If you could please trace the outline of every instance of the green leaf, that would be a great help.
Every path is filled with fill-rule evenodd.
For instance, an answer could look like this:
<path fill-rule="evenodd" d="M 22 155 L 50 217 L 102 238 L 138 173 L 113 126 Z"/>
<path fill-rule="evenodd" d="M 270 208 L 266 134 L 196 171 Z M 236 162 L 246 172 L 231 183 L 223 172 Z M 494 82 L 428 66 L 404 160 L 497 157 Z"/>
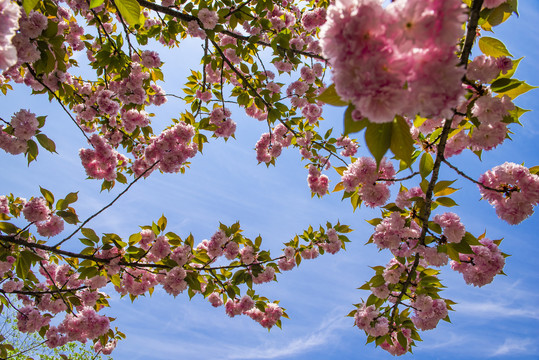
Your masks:
<path fill-rule="evenodd" d="M 16 226 L 10 223 L 6 222 L 0 222 L 0 231 L 1 231 L 7 234 L 16 234 L 19 230 L 20 229 Z"/>
<path fill-rule="evenodd" d="M 158 221 L 158 225 L 161 231 L 164 231 L 167 225 L 167 220 L 165 216 L 163 214 L 160 219 Z"/>
<path fill-rule="evenodd" d="M 512 99 L 514 99 L 523 94 L 531 90 L 538 88 L 537 86 L 532 86 L 524 82 L 521 82 L 518 86 L 514 87 L 511 87 L 510 89 L 498 92 L 499 95 L 506 95 L 510 97 Z"/>
<path fill-rule="evenodd" d="M 343 101 L 337 93 L 335 89 L 335 85 L 331 84 L 328 88 L 325 89 L 323 93 L 318 96 L 317 99 L 327 104 L 340 107 L 343 106 L 347 106 L 348 104 L 347 102 Z"/>
<path fill-rule="evenodd" d="M 33 140 L 28 140 L 27 143 L 27 149 L 26 153 L 28 160 L 28 164 L 29 164 L 36 159 L 39 152 L 37 145 Z"/>
<path fill-rule="evenodd" d="M 92 9 L 97 7 L 103 4 L 104 0 L 91 0 L 90 3 L 90 9 Z"/>
<path fill-rule="evenodd" d="M 392 131 L 390 148 L 396 158 L 405 162 L 407 166 L 410 166 L 412 162 L 412 155 L 414 151 L 414 140 L 413 140 L 410 132 L 410 128 L 408 124 L 403 117 L 397 116 L 392 125 Z"/>
<path fill-rule="evenodd" d="M 94 230 L 90 228 L 83 228 L 82 227 L 81 232 L 85 237 L 89 239 L 95 243 L 99 242 L 100 239 L 99 238 L 96 234 Z M 94 244 L 90 245 L 93 246 L 93 245 Z"/>
<path fill-rule="evenodd" d="M 54 202 L 54 197 L 52 193 L 48 190 L 41 187 L 40 186 L 40 190 L 44 197 L 51 206 Z"/>
<path fill-rule="evenodd" d="M 507 49 L 504 44 L 500 40 L 490 37 L 481 37 L 478 44 L 480 49 L 484 54 L 488 56 L 497 57 L 505 56 L 514 57 Z"/>
<path fill-rule="evenodd" d="M 433 191 L 435 195 L 439 192 L 447 188 L 455 182 L 457 180 L 449 181 L 444 180 L 437 182 L 434 187 Z"/>
<path fill-rule="evenodd" d="M 424 153 L 421 158 L 420 160 L 419 169 L 420 174 L 422 178 L 426 178 L 432 171 L 434 166 L 434 162 L 431 155 L 428 153 Z"/>
<path fill-rule="evenodd" d="M 450 207 L 457 206 L 457 204 L 452 198 L 446 197 L 440 197 L 436 199 L 436 203 L 437 203 L 443 206 Z"/>
<path fill-rule="evenodd" d="M 392 123 L 369 123 L 365 133 L 365 138 L 367 146 L 370 152 L 376 160 L 377 164 L 378 165 L 386 153 L 390 148 L 392 135 L 393 125 Z"/>
<path fill-rule="evenodd" d="M 37 4 L 38 4 L 39 0 L 23 0 L 23 7 L 27 14 L 29 14 L 31 10 L 33 10 Z"/>
<path fill-rule="evenodd" d="M 364 118 L 362 120 L 358 121 L 353 120 L 352 115 L 352 113 L 355 108 L 353 105 L 349 105 L 345 112 L 344 119 L 344 135 L 346 135 L 358 132 L 365 128 L 369 123 L 368 119 Z"/>
<path fill-rule="evenodd" d="M 78 192 L 72 192 L 67 195 L 65 199 L 61 199 L 57 201 L 56 208 L 58 210 L 66 210 L 69 206 L 71 204 L 77 201 L 78 199 Z"/>
<path fill-rule="evenodd" d="M 131 25 L 141 24 L 141 14 L 142 16 L 141 8 L 139 4 L 136 0 L 116 0 L 115 2 L 122 16 L 127 23 Z"/>
<path fill-rule="evenodd" d="M 57 211 L 56 214 L 64 219 L 67 223 L 72 224 L 76 224 L 80 222 L 77 215 L 74 213 L 70 211 L 66 211 L 60 210 L 62 211 Z"/>
<path fill-rule="evenodd" d="M 56 153 L 56 147 L 54 141 L 53 141 L 44 134 L 42 133 L 36 135 L 36 137 L 41 146 L 48 151 L 52 153 Z"/>

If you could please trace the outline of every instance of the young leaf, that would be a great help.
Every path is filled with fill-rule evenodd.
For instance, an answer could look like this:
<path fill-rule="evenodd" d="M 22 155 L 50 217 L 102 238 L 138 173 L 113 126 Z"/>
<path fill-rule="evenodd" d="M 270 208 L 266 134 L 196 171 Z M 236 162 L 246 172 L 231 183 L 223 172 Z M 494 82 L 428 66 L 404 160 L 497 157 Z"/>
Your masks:
<path fill-rule="evenodd" d="M 411 136 L 409 124 L 401 116 L 397 116 L 392 125 L 392 131 L 390 148 L 396 158 L 405 162 L 407 166 L 410 166 L 412 162 L 412 155 L 414 151 L 414 141 Z"/>
<path fill-rule="evenodd" d="M 337 93 L 335 89 L 335 85 L 331 84 L 328 88 L 325 89 L 323 93 L 318 96 L 317 99 L 327 104 L 335 106 L 347 106 L 348 104 L 347 102 L 343 101 Z"/>
<path fill-rule="evenodd" d="M 376 160 L 377 164 L 379 164 L 381 160 L 386 153 L 390 148 L 392 135 L 393 125 L 392 123 L 369 123 L 366 130 L 365 134 L 365 138 L 367 146 L 370 152 Z"/>
<path fill-rule="evenodd" d="M 136 0 L 116 0 L 115 2 L 122 16 L 128 24 L 133 25 L 137 24 L 141 24 L 141 8 L 139 4 Z"/>
<path fill-rule="evenodd" d="M 485 55 L 495 57 L 507 56 L 511 57 L 513 56 L 507 49 L 504 44 L 500 40 L 490 37 L 481 37 L 478 44 L 480 49 Z"/>
<path fill-rule="evenodd" d="M 431 155 L 428 153 L 424 153 L 420 160 L 419 169 L 420 174 L 422 178 L 426 178 L 432 171 L 434 166 L 434 162 Z"/>
<path fill-rule="evenodd" d="M 352 117 L 352 113 L 355 108 L 353 105 L 349 105 L 345 112 L 344 119 L 344 135 L 346 135 L 358 132 L 365 128 L 369 123 L 367 119 L 365 118 L 359 121 L 355 121 Z"/>

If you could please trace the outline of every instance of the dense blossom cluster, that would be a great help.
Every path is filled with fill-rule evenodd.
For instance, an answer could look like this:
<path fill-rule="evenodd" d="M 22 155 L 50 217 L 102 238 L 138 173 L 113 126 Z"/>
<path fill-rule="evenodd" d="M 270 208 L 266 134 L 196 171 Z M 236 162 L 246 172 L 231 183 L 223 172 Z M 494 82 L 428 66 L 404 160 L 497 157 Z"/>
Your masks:
<path fill-rule="evenodd" d="M 367 206 L 374 207 L 380 206 L 386 203 L 389 198 L 390 194 L 388 186 L 395 175 L 395 171 L 391 162 L 384 158 L 380 163 L 378 168 L 374 159 L 367 157 L 362 157 L 355 160 L 343 173 L 341 178 L 345 190 L 349 192 L 353 192 L 357 190 L 362 199 Z M 379 179 L 384 181 L 379 183 Z"/>
<path fill-rule="evenodd" d="M 480 241 L 483 246 L 472 246 L 473 254 L 460 254 L 460 262 L 455 261 L 451 261 L 451 265 L 452 269 L 462 273 L 466 283 L 481 287 L 492 282 L 495 275 L 499 274 L 502 270 L 505 264 L 505 259 L 498 247 L 492 240 L 484 238 Z"/>
<path fill-rule="evenodd" d="M 533 213 L 533 207 L 539 205 L 539 175 L 531 174 L 528 168 L 514 163 L 506 162 L 481 175 L 479 179 L 479 190 L 483 198 L 495 207 L 496 213 L 500 218 L 506 221 L 510 224 L 518 224 L 528 217 Z"/>
<path fill-rule="evenodd" d="M 378 0 L 338 1 L 328 8 L 327 21 L 322 28 L 321 41 L 324 55 L 329 59 L 333 68 L 333 79 L 337 92 L 343 100 L 352 102 L 360 113 L 374 122 L 391 122 L 396 114 L 451 117 L 451 108 L 456 107 L 464 92 L 460 81 L 465 69 L 457 67 L 458 60 L 455 54 L 455 45 L 462 34 L 462 25 L 467 19 L 461 0 L 442 1 L 438 0 L 427 1 L 417 0 L 396 1 L 384 8 Z"/>
<path fill-rule="evenodd" d="M 8 153 L 15 155 L 19 154 L 27 150 L 27 140 L 30 140 L 36 133 L 39 126 L 39 122 L 35 114 L 27 110 L 22 109 L 14 114 L 11 119 L 10 125 L 12 129 L 12 134 L 7 133 L 1 124 L 0 127 L 0 148 L 1 148 Z"/>
<path fill-rule="evenodd" d="M 17 51 L 15 47 L 11 42 L 18 28 L 18 21 L 21 14 L 21 8 L 14 2 L 10 0 L 0 0 L 0 22 L 2 25 L 0 28 L 0 69 L 6 69 L 17 63 Z"/>

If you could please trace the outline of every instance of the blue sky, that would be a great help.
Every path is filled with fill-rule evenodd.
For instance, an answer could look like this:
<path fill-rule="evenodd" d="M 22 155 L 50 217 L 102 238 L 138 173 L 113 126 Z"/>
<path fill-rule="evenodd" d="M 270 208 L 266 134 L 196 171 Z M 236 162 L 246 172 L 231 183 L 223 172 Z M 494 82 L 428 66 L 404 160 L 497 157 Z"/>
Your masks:
<path fill-rule="evenodd" d="M 204 154 L 196 156 L 185 175 L 164 175 L 155 173 L 134 186 L 118 203 L 91 223 L 96 232 L 115 232 L 123 236 L 136 232 L 139 225 L 150 224 L 164 213 L 168 218 L 168 229 L 182 236 L 192 232 L 197 241 L 211 237 L 220 222 L 230 225 L 239 219 L 247 237 L 263 236 L 263 246 L 278 254 L 282 244 L 309 226 L 339 221 L 354 228 L 346 251 L 303 262 L 299 268 L 278 277 L 279 282 L 258 286 L 258 292 L 280 302 L 292 319 L 283 321 L 283 330 L 276 328 L 269 332 L 245 316 L 229 319 L 222 308 L 215 309 L 200 297 L 189 301 L 186 293 L 174 298 L 160 291 L 132 303 L 111 292 L 110 307 L 104 313 L 117 319 L 113 324 L 128 336 L 113 353 L 115 359 L 170 359 L 187 357 L 193 359 L 390 359 L 390 355 L 372 345 L 364 345 L 366 338 L 345 315 L 368 294 L 356 289 L 373 275 L 368 266 L 385 265 L 391 256 L 366 243 L 373 229 L 363 220 L 379 216 L 379 212 L 363 208 L 353 213 L 349 203 L 340 201 L 340 193 L 312 199 L 306 181 L 307 173 L 296 150 L 284 151 L 275 168 L 258 165 L 253 148 L 261 133 L 267 131 L 267 126 L 243 115 L 241 111 L 234 111 L 234 119 L 237 123 L 236 140 L 215 140 L 204 148 Z M 451 315 L 452 324 L 441 323 L 437 329 L 421 333 L 423 340 L 408 358 L 427 359 L 469 358 L 486 359 L 539 359 L 539 272 L 536 267 L 538 255 L 536 233 L 539 223 L 539 215 L 535 214 L 518 226 L 510 226 L 497 219 L 493 208 L 481 199 L 475 185 L 459 178 L 455 199 L 461 206 L 451 209 L 460 215 L 468 231 L 478 235 L 485 231 L 490 239 L 504 238 L 501 250 L 512 255 L 506 261 L 505 276 L 497 276 L 493 283 L 481 288 L 467 287 L 460 274 L 443 267 L 441 277 L 447 288 L 441 295 L 457 302 Z M 1 117 L 8 118 L 20 108 L 29 108 L 40 115 L 48 115 L 44 132 L 56 142 L 59 155 L 40 154 L 37 162 L 27 167 L 22 156 L 0 155 L 4 170 L 0 174 L 1 193 L 9 193 L 28 198 L 39 195 L 39 185 L 52 191 L 58 197 L 79 189 L 79 201 L 75 204 L 80 218 L 85 218 L 103 206 L 120 191 L 120 187 L 109 193 L 99 193 L 100 182 L 86 180 L 77 153 L 85 144 L 84 139 L 56 103 L 48 103 L 44 97 L 25 96 L 18 92 L 4 100 Z M 534 166 L 539 164 L 536 142 L 539 134 L 537 90 L 516 99 L 517 106 L 534 110 L 521 118 L 525 128 L 512 126 L 513 140 L 485 154 L 481 163 L 472 153 L 454 159 L 455 163 L 474 178 L 496 165 L 508 161 Z M 536 21 L 539 17 L 539 3 L 528 1 L 520 4 L 520 18 L 513 18 L 495 30 L 494 36 L 502 39 L 516 58 L 525 56 L 515 76 L 539 86 L 539 49 L 536 35 Z M 193 42 L 163 57 L 167 92 L 179 94 L 189 65 L 196 69 L 202 50 Z M 155 111 L 154 129 L 163 128 L 184 109 L 181 101 L 170 98 L 168 104 Z M 342 130 L 342 108 L 327 108 L 322 126 Z M 453 180 L 458 177 L 449 170 L 443 170 L 442 179 Z M 78 245 L 75 241 L 67 247 L 75 250 Z M 338 178 L 331 176 L 332 189 Z"/>

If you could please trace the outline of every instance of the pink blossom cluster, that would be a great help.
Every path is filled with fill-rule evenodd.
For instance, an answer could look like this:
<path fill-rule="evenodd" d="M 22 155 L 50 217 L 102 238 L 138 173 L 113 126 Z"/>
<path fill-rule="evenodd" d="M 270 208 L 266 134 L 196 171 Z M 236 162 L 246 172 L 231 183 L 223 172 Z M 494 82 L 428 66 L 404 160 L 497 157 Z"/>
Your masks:
<path fill-rule="evenodd" d="M 164 290 L 169 294 L 173 295 L 175 297 L 185 290 L 188 286 L 187 282 L 184 280 L 187 275 L 186 271 L 180 266 L 176 266 L 166 273 L 166 274 L 162 279 L 158 279 L 163 287 Z"/>
<path fill-rule="evenodd" d="M 36 308 L 30 305 L 27 305 L 20 309 L 17 314 L 17 326 L 20 332 L 31 333 L 35 332 L 39 330 L 44 326 L 48 325 L 51 318 L 47 316 L 42 315 Z"/>
<path fill-rule="evenodd" d="M 301 19 L 302 24 L 306 31 L 311 31 L 317 28 L 322 26 L 326 21 L 326 9 L 322 7 L 313 9 L 312 11 L 305 11 Z"/>
<path fill-rule="evenodd" d="M 338 138 L 336 143 L 335 144 L 335 145 L 343 148 L 343 149 L 340 154 L 343 156 L 350 157 L 354 157 L 357 152 L 359 145 L 351 140 L 348 136 L 343 136 L 339 138 Z"/>
<path fill-rule="evenodd" d="M 304 259 L 308 260 L 317 258 L 319 255 L 319 251 L 317 246 L 311 246 L 313 247 L 308 247 L 303 249 L 301 252 L 301 257 Z"/>
<path fill-rule="evenodd" d="M 214 259 L 223 255 L 225 251 L 225 246 L 228 247 L 228 243 L 230 239 L 228 238 L 223 230 L 219 229 L 211 238 L 207 245 L 207 253 L 210 258 Z M 235 258 L 239 253 L 239 249 L 236 248 L 237 252 L 233 258 Z"/>
<path fill-rule="evenodd" d="M 533 214 L 533 207 L 539 204 L 539 176 L 531 173 L 527 167 L 513 163 L 507 162 L 497 166 L 483 174 L 479 178 L 479 182 L 486 187 L 478 185 L 481 196 L 494 206 L 497 216 L 511 224 L 518 224 Z"/>
<path fill-rule="evenodd" d="M 296 266 L 295 257 L 295 250 L 292 246 L 287 246 L 284 250 L 284 257 L 280 258 L 278 262 L 278 266 L 281 271 L 287 271 L 291 270 Z"/>
<path fill-rule="evenodd" d="M 228 299 L 225 305 L 225 311 L 229 317 L 233 317 L 239 315 L 243 313 L 244 314 L 250 310 L 254 307 L 255 303 L 249 295 L 244 295 L 240 300 L 234 299 Z"/>
<path fill-rule="evenodd" d="M 254 284 L 260 284 L 269 282 L 274 280 L 275 274 L 275 268 L 271 266 L 266 266 L 262 272 L 257 275 L 253 275 L 252 278 Z"/>
<path fill-rule="evenodd" d="M 414 221 L 410 221 L 410 225 L 407 227 L 406 220 L 397 212 L 392 212 L 390 216 L 383 219 L 382 222 L 375 227 L 375 232 L 372 238 L 373 242 L 381 249 L 388 248 L 394 255 L 403 257 L 410 256 L 417 243 L 421 230 L 419 226 Z"/>
<path fill-rule="evenodd" d="M 37 231 L 42 236 L 51 237 L 56 235 L 63 231 L 64 227 L 64 222 L 62 218 L 53 214 L 49 208 L 47 201 L 43 197 L 33 198 L 23 206 L 23 214 L 26 220 L 30 222 L 36 222 Z"/>
<path fill-rule="evenodd" d="M 269 303 L 263 311 L 255 307 L 245 313 L 249 316 L 249 317 L 257 322 L 265 328 L 269 329 L 275 325 L 280 319 L 283 313 L 282 309 L 278 305 L 274 303 Z"/>
<path fill-rule="evenodd" d="M 455 53 L 455 46 L 463 34 L 462 25 L 466 20 L 465 7 L 461 0 L 406 0 L 393 2 L 385 8 L 376 0 L 338 0 L 328 8 L 327 21 L 322 28 L 320 35 L 323 53 L 333 66 L 333 79 L 337 93 L 345 101 L 351 101 L 362 115 L 374 122 L 391 122 L 396 114 L 449 117 L 464 93 L 460 82 L 465 69 L 457 67 L 458 59 Z"/>
<path fill-rule="evenodd" d="M 21 9 L 16 2 L 9 0 L 0 0 L 0 22 L 2 25 L 0 28 L 0 69 L 7 69 L 16 64 L 18 59 L 17 56 L 17 51 L 15 47 L 12 43 L 12 40 L 19 26 L 19 19 L 21 15 Z"/>
<path fill-rule="evenodd" d="M 256 144 L 255 148 L 257 155 L 257 161 L 262 162 L 269 163 L 273 158 L 277 158 L 281 153 L 283 148 L 290 147 L 293 136 L 283 124 L 278 124 L 273 130 L 272 134 L 268 133 L 264 133 Z"/>
<path fill-rule="evenodd" d="M 395 203 L 399 208 L 404 209 L 407 207 L 411 207 L 412 205 L 412 198 L 422 198 L 424 199 L 426 195 L 420 187 L 413 187 L 408 190 L 398 192 L 395 202 Z"/>
<path fill-rule="evenodd" d="M 81 286 L 84 282 L 78 278 L 78 273 L 73 273 L 70 268 L 68 264 L 58 265 L 52 262 L 43 262 L 43 266 L 39 270 L 40 274 L 45 277 L 45 284 L 48 286 L 56 286 L 70 288 L 75 288 Z"/>
<path fill-rule="evenodd" d="M 384 158 L 381 160 L 378 171 L 374 159 L 367 157 L 360 157 L 348 166 L 348 169 L 343 172 L 341 179 L 346 192 L 354 192 L 360 186 L 358 192 L 366 206 L 374 207 L 383 205 L 389 198 L 390 194 L 387 181 L 383 183 L 376 180 L 381 179 L 389 180 L 395 177 L 395 171 L 392 164 Z"/>
<path fill-rule="evenodd" d="M 26 220 L 30 222 L 42 221 L 46 220 L 49 216 L 51 212 L 48 205 L 47 201 L 42 197 L 32 198 L 30 201 L 26 202 L 23 208 L 23 214 Z"/>
<path fill-rule="evenodd" d="M 148 68 L 158 68 L 161 66 L 161 62 L 158 52 L 146 50 L 141 53 L 140 58 L 140 63 L 144 66 Z"/>
<path fill-rule="evenodd" d="M 202 8 L 198 13 L 198 15 L 197 15 L 199 19 L 202 23 L 205 29 L 209 29 L 210 30 L 214 29 L 218 22 L 219 17 L 216 11 L 209 10 L 208 8 Z"/>
<path fill-rule="evenodd" d="M 122 280 L 120 286 L 115 285 L 115 289 L 119 294 L 123 295 L 130 294 L 136 296 L 142 295 L 148 291 L 152 288 L 159 284 L 159 280 L 163 281 L 165 280 L 166 276 L 165 274 L 160 274 L 159 279 L 157 275 L 145 270 L 137 269 L 132 269 L 127 272 L 123 273 Z"/>
<path fill-rule="evenodd" d="M 513 66 L 511 59 L 504 56 L 496 58 L 484 55 L 481 55 L 474 58 L 474 60 L 469 63 L 467 68 L 466 77 L 470 80 L 477 80 L 483 83 L 490 83 L 499 76 L 500 72 L 506 74 Z"/>
<path fill-rule="evenodd" d="M 104 355 L 110 355 L 115 348 L 117 344 L 117 340 L 115 339 L 108 342 L 106 343 L 104 347 L 101 343 L 101 341 L 97 341 L 94 345 L 93 347 L 95 352 L 97 353 L 101 353 Z"/>
<path fill-rule="evenodd" d="M 355 325 L 360 329 L 364 330 L 368 335 L 376 337 L 386 335 L 389 331 L 389 323 L 387 318 L 381 315 L 374 305 L 366 306 L 363 303 L 363 307 L 358 308 L 354 316 L 355 321 Z"/>
<path fill-rule="evenodd" d="M 198 151 L 198 147 L 196 143 L 191 141 L 195 133 L 194 127 L 182 121 L 172 127 L 162 132 L 158 137 L 154 137 L 150 140 L 150 144 L 143 150 L 143 155 L 135 160 L 132 169 L 136 176 L 139 176 L 152 166 L 156 162 L 158 162 L 158 167 L 162 172 L 169 173 L 178 172 L 189 158 L 194 157 Z M 145 176 L 150 175 L 148 171 Z"/>
<path fill-rule="evenodd" d="M 19 22 L 19 32 L 13 37 L 12 42 L 17 51 L 18 62 L 23 62 L 32 63 L 40 59 L 41 55 L 36 43 L 35 39 L 40 36 L 43 31 L 47 28 L 47 17 L 39 12 L 31 11 L 28 17 L 25 12 L 22 12 Z"/>
<path fill-rule="evenodd" d="M 3 126 L 0 125 L 0 148 L 13 155 L 19 154 L 27 150 L 27 140 L 29 140 L 35 135 L 39 125 L 36 115 L 28 110 L 21 109 L 12 116 L 10 124 L 13 129 L 13 136 L 3 131 Z"/>
<path fill-rule="evenodd" d="M 327 241 L 320 244 L 320 248 L 321 247 L 327 252 L 331 254 L 335 254 L 341 249 L 342 245 L 342 243 L 338 236 L 337 231 L 333 228 L 331 228 L 326 231 Z"/>
<path fill-rule="evenodd" d="M 110 327 L 110 322 L 108 316 L 99 315 L 92 307 L 83 307 L 76 315 L 72 314 L 67 314 L 64 320 L 56 327 L 54 326 L 50 327 L 46 334 L 49 347 L 53 347 L 65 345 L 67 342 L 74 341 L 85 342 L 89 339 L 95 339 L 107 333 Z"/>
<path fill-rule="evenodd" d="M 1 196 L 0 197 L 0 214 L 4 214 L 9 215 L 10 213 L 9 205 L 9 201 L 7 197 L 3 195 Z"/>
<path fill-rule="evenodd" d="M 108 181 L 113 181 L 116 177 L 116 170 L 119 165 L 125 165 L 127 162 L 127 158 L 113 149 L 111 145 L 106 142 L 104 138 L 94 133 L 90 138 L 90 142 L 94 149 L 81 149 L 79 152 L 82 164 L 88 176 L 97 179 L 104 179 Z"/>
<path fill-rule="evenodd" d="M 462 239 L 466 233 L 464 225 L 460 222 L 460 217 L 453 213 L 450 212 L 439 215 L 436 215 L 433 220 L 437 224 L 441 226 L 443 230 L 443 234 L 448 242 L 453 243 L 459 243 Z"/>
<path fill-rule="evenodd" d="M 311 191 L 321 197 L 325 195 L 328 191 L 329 183 L 329 179 L 326 175 L 322 175 L 320 170 L 314 165 L 310 165 L 309 168 L 307 180 Z"/>
<path fill-rule="evenodd" d="M 391 333 L 391 339 L 392 345 L 385 340 L 380 346 L 381 348 L 387 351 L 392 355 L 396 356 L 400 356 L 406 354 L 410 347 L 411 341 L 412 343 L 411 336 L 411 330 L 407 328 L 403 328 L 399 330 L 407 341 L 406 347 L 404 347 L 399 343 L 398 338 L 398 333 L 399 332 L 395 331 Z"/>
<path fill-rule="evenodd" d="M 128 133 L 132 133 L 136 128 L 137 126 L 141 127 L 145 127 L 149 125 L 149 118 L 148 114 L 144 111 L 139 111 L 135 109 L 126 110 L 122 109 L 121 114 L 122 124 L 124 128 Z"/>
<path fill-rule="evenodd" d="M 230 118 L 231 114 L 230 109 L 219 107 L 215 107 L 212 111 L 210 115 L 210 123 L 216 125 L 217 129 L 214 132 L 215 136 L 229 138 L 227 137 L 233 136 L 236 129 L 236 123 Z"/>
<path fill-rule="evenodd" d="M 434 329 L 437 325 L 439 321 L 447 316 L 448 312 L 446 304 L 442 299 L 432 299 L 430 296 L 421 294 L 416 297 L 414 301 L 411 303 L 414 308 L 414 315 L 411 319 L 416 327 L 421 330 L 427 330 Z"/>
<path fill-rule="evenodd" d="M 505 259 L 498 247 L 492 240 L 485 238 L 478 241 L 483 245 L 471 246 L 474 254 L 460 254 L 459 256 L 460 262 L 455 261 L 451 261 L 451 268 L 463 274 L 464 279 L 467 284 L 472 284 L 479 287 L 483 286 L 492 282 L 494 277 L 501 272 L 505 264 Z"/>
<path fill-rule="evenodd" d="M 492 97 L 489 93 L 476 100 L 472 109 L 472 115 L 476 117 L 480 123 L 479 127 L 474 128 L 470 137 L 470 148 L 475 151 L 480 150 L 490 150 L 500 144 L 505 140 L 507 133 L 507 125 L 503 122 L 503 118 L 515 107 L 510 98 L 506 94 L 502 97 Z"/>
<path fill-rule="evenodd" d="M 419 245 L 417 250 L 427 264 L 439 267 L 447 265 L 449 258 L 446 252 L 438 251 L 438 246 L 431 247 Z"/>
<path fill-rule="evenodd" d="M 6 273 L 11 270 L 12 267 L 15 262 L 15 258 L 12 256 L 8 256 L 6 259 L 6 261 L 0 261 L 0 277 L 3 277 L 5 274 Z"/>

